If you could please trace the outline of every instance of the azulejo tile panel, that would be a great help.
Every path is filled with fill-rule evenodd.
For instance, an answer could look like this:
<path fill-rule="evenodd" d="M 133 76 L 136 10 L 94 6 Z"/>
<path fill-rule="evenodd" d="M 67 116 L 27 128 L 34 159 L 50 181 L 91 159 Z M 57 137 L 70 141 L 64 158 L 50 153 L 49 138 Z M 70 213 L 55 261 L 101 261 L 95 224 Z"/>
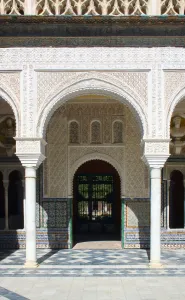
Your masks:
<path fill-rule="evenodd" d="M 71 204 L 72 200 L 67 198 L 45 198 L 43 194 L 43 165 L 41 165 L 38 171 L 37 192 L 37 200 L 39 211 L 37 215 L 39 219 L 36 224 L 39 224 L 37 232 L 37 248 L 71 248 L 72 244 L 72 240 L 70 232 L 71 232 Z"/>
<path fill-rule="evenodd" d="M 124 248 L 149 248 L 150 240 L 150 203 L 149 198 L 125 198 L 124 201 Z"/>
<path fill-rule="evenodd" d="M 69 217 L 68 214 L 68 204 L 68 199 L 47 199 L 47 201 L 42 201 L 42 209 L 43 213 L 42 218 L 42 227 L 47 228 L 68 228 Z"/>

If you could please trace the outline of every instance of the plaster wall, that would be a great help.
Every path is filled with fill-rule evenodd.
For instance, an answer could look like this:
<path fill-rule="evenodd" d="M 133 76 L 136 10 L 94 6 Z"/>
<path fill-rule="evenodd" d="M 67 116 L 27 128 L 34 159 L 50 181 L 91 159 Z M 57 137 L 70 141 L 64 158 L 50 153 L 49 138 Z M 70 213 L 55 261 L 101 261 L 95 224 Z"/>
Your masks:
<path fill-rule="evenodd" d="M 77 161 L 85 162 L 84 157 L 91 159 L 97 159 L 97 153 L 100 159 L 112 161 L 114 167 L 120 166 L 121 167 L 117 170 L 121 178 L 121 194 L 127 197 L 148 197 L 149 193 L 149 170 L 141 159 L 142 151 L 140 144 L 141 140 L 141 134 L 138 122 L 129 108 L 125 105 L 118 103 L 88 103 L 88 99 L 86 103 L 70 103 L 65 105 L 57 110 L 52 117 L 48 125 L 47 134 L 47 141 L 46 152 L 47 158 L 44 163 L 44 197 L 57 198 L 55 197 L 65 198 L 72 195 L 72 186 L 74 166 Z M 79 123 L 80 131 L 79 144 L 69 144 L 69 125 L 71 120 L 75 120 Z M 90 139 L 91 131 L 91 121 L 98 120 L 101 124 L 101 129 L 102 143 L 91 143 Z M 113 143 L 113 125 L 116 120 L 123 122 L 123 142 L 117 144 Z"/>

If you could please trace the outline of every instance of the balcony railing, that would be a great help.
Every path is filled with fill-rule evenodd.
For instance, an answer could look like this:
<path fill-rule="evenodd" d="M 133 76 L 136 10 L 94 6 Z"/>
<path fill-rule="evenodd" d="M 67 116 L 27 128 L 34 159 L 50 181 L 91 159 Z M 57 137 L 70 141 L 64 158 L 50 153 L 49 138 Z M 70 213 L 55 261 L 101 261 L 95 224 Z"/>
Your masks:
<path fill-rule="evenodd" d="M 54 15 L 58 16 L 65 15 L 79 16 L 84 15 L 84 16 L 89 15 L 97 16 L 95 15 L 117 16 L 140 15 L 185 15 L 185 0 L 0 0 L 0 15 L 31 15 L 50 16 Z"/>

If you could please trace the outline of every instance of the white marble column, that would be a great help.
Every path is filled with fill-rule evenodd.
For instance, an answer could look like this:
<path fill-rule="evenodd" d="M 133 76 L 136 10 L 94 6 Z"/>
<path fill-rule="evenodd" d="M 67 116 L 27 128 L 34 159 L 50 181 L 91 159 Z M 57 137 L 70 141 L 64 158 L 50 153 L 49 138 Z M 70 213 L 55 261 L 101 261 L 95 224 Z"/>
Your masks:
<path fill-rule="evenodd" d="M 157 267 L 161 266 L 160 259 L 160 251 L 161 253 L 160 247 L 161 249 L 160 240 L 160 233 L 161 221 L 160 223 L 161 215 L 161 170 L 160 166 L 159 168 L 152 167 L 150 170 L 151 182 L 151 196 L 150 215 L 151 219 L 150 238 L 150 266 L 153 267 Z"/>
<path fill-rule="evenodd" d="M 5 230 L 8 230 L 9 229 L 9 225 L 8 210 L 8 189 L 9 181 L 6 180 L 4 181 L 3 182 L 5 194 Z"/>
<path fill-rule="evenodd" d="M 37 267 L 36 248 L 36 168 L 31 166 L 27 167 L 25 167 L 25 186 L 26 206 L 26 258 L 25 267 Z"/>

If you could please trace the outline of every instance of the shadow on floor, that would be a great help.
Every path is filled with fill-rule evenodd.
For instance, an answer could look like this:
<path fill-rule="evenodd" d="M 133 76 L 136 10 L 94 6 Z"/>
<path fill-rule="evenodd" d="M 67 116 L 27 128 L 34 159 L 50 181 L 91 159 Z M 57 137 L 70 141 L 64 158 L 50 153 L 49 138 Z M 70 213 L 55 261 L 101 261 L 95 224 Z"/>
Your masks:
<path fill-rule="evenodd" d="M 12 254 L 18 250 L 19 249 L 1 249 L 0 252 L 0 262 L 5 259 L 12 255 Z"/>
<path fill-rule="evenodd" d="M 44 262 L 46 260 L 50 258 L 57 253 L 59 253 L 57 252 L 61 250 L 62 249 L 58 249 L 54 250 L 51 250 L 47 253 L 42 256 L 43 257 L 38 258 L 37 262 L 39 263 L 37 264 L 40 264 Z"/>

